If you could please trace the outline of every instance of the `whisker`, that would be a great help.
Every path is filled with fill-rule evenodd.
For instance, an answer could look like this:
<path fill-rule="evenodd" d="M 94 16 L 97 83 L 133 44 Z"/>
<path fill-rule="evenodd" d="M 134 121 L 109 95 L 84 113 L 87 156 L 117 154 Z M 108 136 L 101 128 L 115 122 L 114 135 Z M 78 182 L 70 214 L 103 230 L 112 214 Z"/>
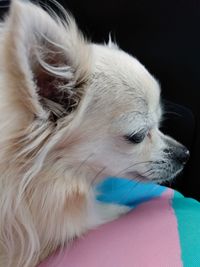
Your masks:
<path fill-rule="evenodd" d="M 124 196 L 129 194 L 129 192 L 130 194 L 132 190 L 136 188 L 135 187 L 142 181 L 138 180 L 134 185 L 135 186 L 130 186 L 130 189 L 123 194 L 121 199 L 123 199 Z M 155 183 L 152 184 L 154 185 L 150 188 L 149 189 L 146 193 L 147 193 L 147 194 L 156 189 L 159 185 Z M 150 169 L 148 170 L 143 174 L 149 173 L 147 172 L 152 171 L 154 170 Z M 148 181 L 147 182 L 151 183 L 149 182 L 154 182 L 150 180 Z M 132 179 L 127 182 L 132 182 L 130 181 L 134 179 Z"/>
<path fill-rule="evenodd" d="M 182 114 L 180 114 L 174 111 L 166 111 L 168 112 L 164 112 L 163 116 L 165 119 L 166 115 L 171 115 L 171 114 L 176 116 L 179 117 L 183 117 Z"/>
<path fill-rule="evenodd" d="M 142 176 L 146 176 L 150 175 L 155 171 L 153 170 L 155 169 L 151 168 L 146 171 L 141 173 Z"/>
<path fill-rule="evenodd" d="M 123 200 L 126 199 L 127 195 L 131 194 L 132 191 L 140 184 L 141 180 L 140 181 L 140 176 L 136 174 L 134 178 L 128 179 L 126 183 L 122 184 L 125 186 L 130 183 L 130 187 L 124 192 L 122 192 L 118 199 L 117 203 L 120 204 L 120 202 L 123 206 Z M 146 176 L 147 177 L 155 172 L 155 170 L 151 168 L 150 168 L 145 171 L 146 172 L 141 173 L 142 176 Z M 158 187 L 158 183 L 157 185 L 156 183 L 146 191 L 147 195 L 156 188 Z M 93 180 L 95 180 L 98 175 L 102 173 L 104 171 L 105 167 L 101 169 L 94 178 Z M 153 182 L 152 180 L 148 180 L 145 182 L 149 183 Z M 112 189 L 117 189 L 118 187 L 116 186 Z M 134 184 L 131 184 L 132 181 L 134 181 Z M 116 179 L 120 179 L 118 178 L 116 177 Z M 120 183 L 120 187 L 122 186 Z M 128 204 L 127 202 L 126 205 Z M 142 163 L 144 163 L 143 161 Z"/>
<path fill-rule="evenodd" d="M 78 167 L 79 168 L 75 169 L 73 176 L 75 176 L 80 170 L 83 166 L 83 165 L 87 163 L 87 161 L 95 154 L 93 153 L 91 154 L 83 161 L 81 163 Z"/>
<path fill-rule="evenodd" d="M 97 173 L 91 181 L 89 187 L 89 189 L 92 187 L 99 176 L 101 173 L 102 175 L 102 172 L 107 168 L 105 167 L 104 167 L 99 171 Z"/>
<path fill-rule="evenodd" d="M 137 174 L 135 178 L 133 178 L 129 179 L 125 185 L 127 185 L 127 183 L 131 183 L 133 180 L 135 183 L 134 185 L 132 184 L 129 189 L 129 191 L 128 189 L 125 193 L 124 191 L 120 199 L 123 200 L 124 197 L 131 193 L 131 191 L 135 189 L 141 182 L 141 180 L 140 179 L 136 180 L 134 179 L 137 179 Z M 149 192 L 155 189 L 158 185 L 155 184 L 152 188 L 149 189 Z M 151 169 L 147 170 L 147 171 L 142 174 L 144 174 L 149 173 L 147 172 L 152 171 L 152 169 Z M 150 183 L 151 182 L 153 181 L 146 181 Z M 139 179 L 139 176 L 138 177 Z"/>
<path fill-rule="evenodd" d="M 131 185 L 128 191 L 127 189 L 124 193 L 123 191 L 123 194 L 121 194 L 120 198 L 119 201 L 120 199 L 119 203 L 122 202 L 122 201 L 126 196 L 130 194 L 132 190 L 136 188 L 136 185 L 137 187 L 140 182 L 141 181 L 137 180 L 134 185 L 132 183 Z M 132 181 L 130 180 L 126 182 L 130 183 Z"/>
<path fill-rule="evenodd" d="M 130 165 L 127 167 L 123 169 L 119 172 L 114 175 L 115 176 L 117 177 L 119 175 L 131 168 L 141 164 L 148 164 L 154 162 L 152 161 L 146 161 L 142 162 L 138 162 L 134 164 Z"/>

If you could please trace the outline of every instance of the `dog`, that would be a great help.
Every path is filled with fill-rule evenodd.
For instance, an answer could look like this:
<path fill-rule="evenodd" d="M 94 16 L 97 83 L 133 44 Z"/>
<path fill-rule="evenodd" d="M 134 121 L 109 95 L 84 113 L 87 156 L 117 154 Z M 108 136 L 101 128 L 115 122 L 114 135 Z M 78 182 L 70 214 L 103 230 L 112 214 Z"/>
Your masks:
<path fill-rule="evenodd" d="M 92 43 L 84 38 L 71 15 L 64 11 L 62 20 L 51 10 L 47 11 L 29 1 L 12 0 L 9 13 L 0 26 L 0 52 L 1 56 L 0 69 L 0 211 L 0 267 L 33 267 L 55 250 L 64 246 L 90 229 L 115 219 L 129 211 L 128 207 L 111 204 L 103 204 L 97 201 L 93 184 L 108 176 L 125 177 L 142 181 L 152 181 L 159 183 L 172 179 L 181 172 L 189 156 L 188 150 L 178 142 L 160 132 L 159 127 L 162 115 L 162 107 L 160 97 L 160 86 L 158 82 L 137 59 L 126 53 L 110 40 L 104 45 Z"/>

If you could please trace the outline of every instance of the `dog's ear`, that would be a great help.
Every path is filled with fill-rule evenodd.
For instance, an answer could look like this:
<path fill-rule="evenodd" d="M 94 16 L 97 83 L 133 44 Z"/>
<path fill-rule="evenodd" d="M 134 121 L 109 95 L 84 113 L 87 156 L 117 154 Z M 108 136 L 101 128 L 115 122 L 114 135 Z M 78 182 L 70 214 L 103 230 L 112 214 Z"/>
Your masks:
<path fill-rule="evenodd" d="M 90 51 L 89 46 L 84 39 L 82 35 L 78 30 L 76 24 L 71 16 L 66 13 L 64 22 L 54 15 L 53 17 L 41 8 L 27 1 L 19 0 L 12 0 L 9 14 L 2 30 L 2 46 L 3 51 L 2 55 L 3 68 L 9 100 L 15 104 L 23 106 L 26 110 L 26 112 L 43 119 L 51 119 L 55 120 L 72 112 L 78 105 L 83 93 L 83 89 L 88 77 L 90 66 Z"/>

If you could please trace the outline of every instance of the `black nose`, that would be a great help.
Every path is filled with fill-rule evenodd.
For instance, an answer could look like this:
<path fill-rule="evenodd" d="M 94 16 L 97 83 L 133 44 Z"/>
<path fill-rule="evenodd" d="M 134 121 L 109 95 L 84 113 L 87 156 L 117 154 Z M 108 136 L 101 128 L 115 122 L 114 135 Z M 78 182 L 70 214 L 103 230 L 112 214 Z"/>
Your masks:
<path fill-rule="evenodd" d="M 182 164 L 186 164 L 189 158 L 190 154 L 189 150 L 185 147 L 180 147 L 182 148 L 178 148 L 178 150 L 176 152 L 176 160 Z"/>

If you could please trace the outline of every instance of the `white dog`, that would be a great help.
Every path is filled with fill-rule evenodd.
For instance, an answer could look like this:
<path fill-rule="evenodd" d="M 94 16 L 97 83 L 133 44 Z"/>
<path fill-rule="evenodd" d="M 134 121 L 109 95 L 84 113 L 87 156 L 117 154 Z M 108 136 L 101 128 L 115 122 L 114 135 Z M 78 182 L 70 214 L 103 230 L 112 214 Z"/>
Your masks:
<path fill-rule="evenodd" d="M 88 230 L 111 220 L 128 211 L 127 207 L 101 204 L 96 201 L 92 186 L 97 181 L 109 175 L 159 182 L 174 178 L 183 168 L 189 154 L 187 149 L 171 138 L 164 135 L 159 131 L 159 124 L 162 114 L 159 84 L 137 60 L 124 52 L 110 41 L 108 45 L 97 45 L 86 41 L 78 30 L 73 19 L 67 13 L 64 21 L 53 14 L 49 15 L 41 8 L 27 1 L 12 0 L 10 11 L 0 30 L 0 124 L 0 267 L 33 267 L 57 248 L 61 247 Z"/>

